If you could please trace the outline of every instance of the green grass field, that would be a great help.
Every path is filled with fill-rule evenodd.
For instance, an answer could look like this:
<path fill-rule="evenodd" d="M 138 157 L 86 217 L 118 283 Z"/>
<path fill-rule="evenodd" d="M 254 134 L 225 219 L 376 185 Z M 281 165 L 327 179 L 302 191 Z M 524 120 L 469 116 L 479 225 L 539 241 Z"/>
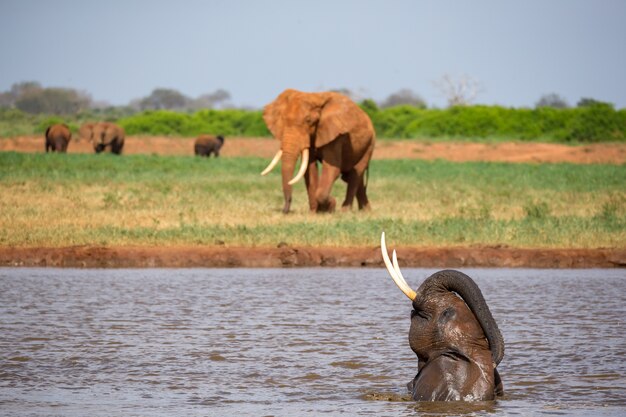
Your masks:
<path fill-rule="evenodd" d="M 210 160 L 180 156 L 61 154 L 0 153 L 0 246 L 139 245 L 181 245 L 274 246 L 279 244 L 345 247 L 376 246 L 383 229 L 392 245 L 439 246 L 504 245 L 519 247 L 597 248 L 626 246 L 626 167 L 613 165 L 463 163 L 413 160 L 378 160 L 371 163 L 368 193 L 373 209 L 367 213 L 357 211 L 318 215 L 309 213 L 304 185 L 296 184 L 291 214 L 283 215 L 279 169 L 266 177 L 258 175 L 268 162 L 262 158 L 223 158 Z M 340 205 L 345 191 L 345 184 L 338 180 L 332 192 Z"/>

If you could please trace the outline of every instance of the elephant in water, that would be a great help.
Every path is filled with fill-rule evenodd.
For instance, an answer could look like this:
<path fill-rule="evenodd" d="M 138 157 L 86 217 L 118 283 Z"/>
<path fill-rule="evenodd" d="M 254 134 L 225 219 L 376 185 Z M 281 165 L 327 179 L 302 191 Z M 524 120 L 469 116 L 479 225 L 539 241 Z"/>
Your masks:
<path fill-rule="evenodd" d="M 118 155 L 121 154 L 125 140 L 125 133 L 124 129 L 116 124 L 108 122 L 99 122 L 95 123 L 86 123 L 81 126 L 79 130 L 79 135 L 81 139 L 85 139 L 91 142 L 96 153 L 100 153 L 107 148 L 110 148 L 111 152 Z"/>
<path fill-rule="evenodd" d="M 195 155 L 200 156 L 204 156 L 209 157 L 213 152 L 215 155 L 215 157 L 219 157 L 219 152 L 223 145 L 225 140 L 223 136 L 201 135 L 195 140 L 194 149 Z"/>
<path fill-rule="evenodd" d="M 345 199 L 342 204 L 342 209 L 347 210 L 351 208 L 355 195 L 360 209 L 369 209 L 370 205 L 366 193 L 365 172 L 368 168 L 375 144 L 375 132 L 371 121 L 366 113 L 349 98 L 336 92 L 307 93 L 289 89 L 283 92 L 271 103 L 264 108 L 263 117 L 266 124 L 273 136 L 281 141 L 281 147 L 270 164 L 261 174 L 266 176 L 282 159 L 282 186 L 284 198 L 283 213 L 289 213 L 292 197 L 292 185 L 304 177 L 308 196 L 310 210 L 317 212 L 333 212 L 337 202 L 331 195 L 331 189 L 336 179 L 340 176 L 348 185 Z M 297 157 L 302 156 L 300 169 L 293 178 Z M 321 175 L 318 175 L 318 163 L 321 163 Z"/>
<path fill-rule="evenodd" d="M 53 124 L 46 129 L 45 136 L 45 145 L 46 153 L 50 151 L 53 152 L 57 151 L 58 152 L 65 153 L 72 136 L 71 132 L 69 128 L 66 124 Z"/>
<path fill-rule="evenodd" d="M 409 390 L 414 400 L 421 401 L 479 401 L 492 400 L 503 393 L 502 383 L 496 367 L 504 356 L 504 340 L 479 288 L 470 277 L 458 271 L 450 270 L 439 271 L 425 280 L 415 292 L 411 289 L 400 272 L 395 251 L 393 253 L 393 263 L 389 258 L 383 233 L 381 237 L 381 247 L 383 258 L 389 274 L 404 294 L 412 300 L 411 324 L 409 332 L 409 345 L 418 357 L 418 373 L 408 385 Z"/>

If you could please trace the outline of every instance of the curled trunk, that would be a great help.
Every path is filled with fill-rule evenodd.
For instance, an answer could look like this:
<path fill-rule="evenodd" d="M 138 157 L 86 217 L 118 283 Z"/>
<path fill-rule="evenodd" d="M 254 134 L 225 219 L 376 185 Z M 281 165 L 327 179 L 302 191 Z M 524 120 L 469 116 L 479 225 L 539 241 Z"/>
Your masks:
<path fill-rule="evenodd" d="M 453 291 L 460 295 L 476 317 L 482 328 L 488 340 L 493 360 L 496 365 L 500 363 L 504 355 L 504 341 L 500 331 L 494 319 L 480 290 L 474 281 L 468 276 L 458 271 L 450 270 L 443 270 L 432 275 L 423 282 L 417 291 L 418 295 L 416 299 L 430 290 L 440 290 Z"/>

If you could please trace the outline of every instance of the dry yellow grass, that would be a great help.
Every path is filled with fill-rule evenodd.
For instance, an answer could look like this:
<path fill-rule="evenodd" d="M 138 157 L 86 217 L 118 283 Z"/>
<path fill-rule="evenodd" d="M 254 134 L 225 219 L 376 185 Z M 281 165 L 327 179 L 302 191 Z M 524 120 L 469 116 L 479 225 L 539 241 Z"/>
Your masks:
<path fill-rule="evenodd" d="M 626 172 L 622 166 L 557 166 L 478 164 L 452 164 L 447 162 L 399 161 L 373 162 L 368 192 L 373 208 L 370 212 L 338 212 L 331 215 L 309 214 L 304 185 L 295 186 L 293 213 L 283 215 L 279 173 L 260 178 L 259 173 L 266 161 L 262 159 L 231 159 L 203 161 L 188 157 L 133 156 L 99 158 L 93 155 L 33 155 L 10 156 L 0 154 L 0 229 L 0 245 L 31 246 L 175 244 L 274 246 L 281 242 L 306 245 L 345 246 L 375 246 L 382 229 L 390 230 L 398 243 L 428 246 L 495 244 L 531 247 L 623 247 L 626 243 L 626 208 Z M 332 191 L 340 203 L 346 187 L 339 181 Z"/>

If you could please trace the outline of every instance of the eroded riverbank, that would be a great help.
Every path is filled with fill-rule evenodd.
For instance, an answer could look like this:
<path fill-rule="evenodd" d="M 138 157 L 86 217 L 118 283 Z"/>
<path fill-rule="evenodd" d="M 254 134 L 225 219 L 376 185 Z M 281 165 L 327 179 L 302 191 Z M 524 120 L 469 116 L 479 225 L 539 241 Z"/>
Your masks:
<path fill-rule="evenodd" d="M 76 246 L 72 247 L 50 248 L 43 247 L 31 248 L 6 247 L 0 248 L 0 266 L 26 266 L 101 268 L 139 268 L 162 267 L 178 268 L 199 267 L 377 267 L 383 267 L 380 247 L 364 248 L 291 247 L 268 248 L 175 246 L 151 247 L 134 246 L 126 247 Z M 626 267 L 626 249 L 526 249 L 503 247 L 407 248 L 397 248 L 400 263 L 409 267 L 473 267 L 544 268 L 603 268 Z"/>

